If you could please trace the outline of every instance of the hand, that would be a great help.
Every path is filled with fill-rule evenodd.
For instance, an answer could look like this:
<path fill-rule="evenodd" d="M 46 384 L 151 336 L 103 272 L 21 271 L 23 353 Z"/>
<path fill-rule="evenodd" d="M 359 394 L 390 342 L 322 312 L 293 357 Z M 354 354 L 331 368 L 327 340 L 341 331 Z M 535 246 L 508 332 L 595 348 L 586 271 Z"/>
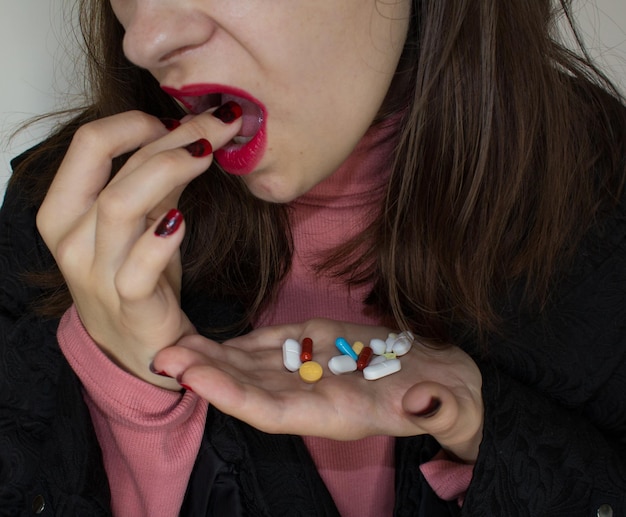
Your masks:
<path fill-rule="evenodd" d="M 127 112 L 86 124 L 77 131 L 37 216 L 37 226 L 63 274 L 83 324 L 90 335 L 109 357 L 130 372 L 154 384 L 173 389 L 181 389 L 176 382 L 151 373 L 147 366 L 157 351 L 176 342 L 183 335 L 193 333 L 194 329 L 180 308 L 181 269 L 179 251 L 184 231 L 184 223 L 167 238 L 155 236 L 155 230 L 164 214 L 177 205 L 181 192 L 190 181 L 208 168 L 213 156 L 192 156 L 185 146 L 204 137 L 216 149 L 230 141 L 240 128 L 240 120 L 228 125 L 207 113 L 187 118 L 179 128 L 169 132 L 159 119 L 140 112 Z M 138 149 L 110 182 L 112 158 Z"/>
<path fill-rule="evenodd" d="M 372 337 L 386 338 L 389 330 L 379 327 L 366 327 L 319 319 L 305 323 L 262 328 L 241 337 L 219 344 L 196 335 L 183 338 L 174 346 L 161 351 L 155 358 L 155 365 L 221 410 L 265 432 L 320 436 L 341 440 L 351 440 L 373 435 L 409 436 L 423 434 L 432 434 L 443 447 L 463 461 L 475 461 L 482 436 L 483 409 L 481 393 L 482 377 L 474 361 L 458 347 L 439 349 L 428 348 L 416 341 L 408 354 L 401 357 L 402 368 L 400 372 L 374 381 L 365 380 L 359 371 L 338 376 L 329 372 L 326 365 L 331 356 L 339 354 L 334 344 L 336 336 L 344 336 L 350 343 L 360 340 L 367 344 Z M 298 374 L 287 371 L 282 362 L 282 343 L 289 337 L 299 340 L 309 336 L 314 342 L 314 359 L 324 367 L 323 379 L 314 384 L 306 384 Z"/>

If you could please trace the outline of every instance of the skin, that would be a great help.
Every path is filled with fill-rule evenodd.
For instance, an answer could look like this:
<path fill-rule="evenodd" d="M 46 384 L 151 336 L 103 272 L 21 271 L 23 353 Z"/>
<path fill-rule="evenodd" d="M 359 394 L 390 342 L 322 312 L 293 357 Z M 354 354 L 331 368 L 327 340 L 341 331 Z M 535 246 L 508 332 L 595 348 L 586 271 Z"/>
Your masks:
<path fill-rule="evenodd" d="M 162 85 L 178 88 L 188 84 L 211 83 L 235 86 L 246 91 L 265 104 L 268 111 L 267 129 L 269 140 L 265 155 L 258 167 L 244 179 L 254 195 L 270 201 L 287 202 L 304 193 L 334 172 L 345 159 L 371 124 L 388 90 L 402 50 L 408 26 L 410 3 L 406 0 L 395 2 L 375 2 L 371 0 L 326 1 L 260 0 L 179 1 L 175 0 L 145 1 L 112 0 L 113 9 L 126 31 L 124 50 L 130 60 L 151 72 Z"/>
<path fill-rule="evenodd" d="M 231 140 L 241 128 L 240 120 L 225 125 L 208 112 L 184 118 L 182 126 L 170 132 L 155 117 L 131 111 L 88 124 L 77 132 L 37 217 L 38 227 L 67 281 L 83 325 L 102 350 L 121 367 L 148 382 L 167 389 L 180 390 L 180 382 L 225 411 L 267 431 L 351 439 L 380 433 L 401 436 L 429 433 L 460 459 L 472 462 L 477 456 L 482 426 L 481 375 L 472 359 L 455 346 L 436 352 L 416 342 L 398 374 L 371 383 L 355 376 L 326 377 L 310 386 L 283 368 L 280 348 L 285 338 L 310 336 L 316 340 L 316 355 L 324 366 L 334 352 L 331 336 L 343 335 L 350 340 L 386 336 L 387 329 L 351 325 L 325 320 L 262 329 L 220 345 L 197 335 L 179 304 L 181 271 L 179 249 L 185 226 L 166 238 L 153 235 L 159 220 L 177 201 L 186 184 L 207 169 L 214 157 L 192 157 L 183 147 L 203 137 L 217 150 Z M 132 62 L 149 70 L 161 84 L 175 88 L 198 83 L 226 84 L 246 91 L 266 105 L 268 146 L 257 168 L 243 179 L 253 195 L 275 202 L 290 202 L 332 174 L 350 153 L 370 125 L 387 94 L 406 37 L 410 7 L 409 0 L 388 3 L 369 0 L 272 0 L 112 0 L 112 7 L 126 31 L 123 50 Z M 109 185 L 112 157 L 138 149 Z M 436 398 L 442 401 L 440 409 L 427 417 L 419 416 Z M 149 364 L 171 377 L 150 373 Z M 349 414 L 351 426 L 344 425 Z"/>

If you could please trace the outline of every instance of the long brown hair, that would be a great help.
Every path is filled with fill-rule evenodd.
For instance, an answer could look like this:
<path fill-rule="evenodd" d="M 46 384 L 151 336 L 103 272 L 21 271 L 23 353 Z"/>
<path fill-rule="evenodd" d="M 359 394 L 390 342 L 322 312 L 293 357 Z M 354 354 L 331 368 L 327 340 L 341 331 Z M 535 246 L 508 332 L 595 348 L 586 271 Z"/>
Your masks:
<path fill-rule="evenodd" d="M 332 252 L 319 268 L 353 282 L 369 282 L 374 286 L 369 301 L 398 324 L 434 341 L 447 342 L 451 324 L 480 333 L 496 329 L 499 323 L 497 302 L 511 284 L 522 281 L 529 301 L 540 305 L 547 300 L 559 263 L 573 254 L 582 231 L 594 222 L 600 207 L 616 201 L 623 189 L 626 121 L 621 97 L 583 51 L 576 54 L 560 43 L 555 33 L 558 15 L 571 19 L 569 1 L 524 0 L 415 0 L 409 37 L 386 111 L 403 108 L 406 114 L 398 136 L 398 149 L 387 194 L 377 219 L 355 242 Z M 186 288 L 214 295 L 234 295 L 250 310 L 243 325 L 271 295 L 290 265 L 291 247 L 284 209 L 255 199 L 237 179 L 217 171 L 208 182 L 204 174 L 187 189 L 181 204 L 190 228 L 183 249 Z M 125 60 L 121 46 L 123 32 L 105 0 L 82 0 L 82 21 L 87 43 L 93 97 L 90 107 L 36 152 L 43 153 L 68 142 L 78 123 L 129 109 L 139 109 L 161 116 L 181 115 L 150 75 Z M 34 197 L 40 202 L 57 166 L 58 159 L 39 181 Z M 365 242 L 369 252 L 356 258 L 351 250 L 362 249 Z M 60 310 L 69 303 L 68 295 L 52 308 Z M 27 162 L 15 174 L 29 174 Z"/>
<path fill-rule="evenodd" d="M 382 244 L 377 288 L 397 319 L 424 336 L 446 340 L 448 324 L 461 322 L 481 333 L 495 329 L 499 321 L 494 305 L 515 282 L 523 282 L 527 298 L 541 305 L 547 301 L 559 262 L 571 256 L 583 231 L 592 223 L 603 195 L 617 196 L 625 177 L 625 110 L 606 95 L 607 90 L 619 97 L 606 78 L 586 60 L 576 56 L 555 40 L 556 14 L 569 12 L 569 2 L 560 1 L 561 12 L 546 0 L 485 0 L 419 1 L 420 45 L 411 110 L 404 128 L 387 201 L 393 210 L 386 209 L 377 232 Z"/>

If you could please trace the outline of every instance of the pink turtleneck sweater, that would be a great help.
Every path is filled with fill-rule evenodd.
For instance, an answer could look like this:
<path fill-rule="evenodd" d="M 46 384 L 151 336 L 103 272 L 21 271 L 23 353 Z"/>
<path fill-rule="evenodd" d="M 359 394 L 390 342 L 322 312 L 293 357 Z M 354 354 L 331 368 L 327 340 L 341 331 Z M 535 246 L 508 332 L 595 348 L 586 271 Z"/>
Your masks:
<path fill-rule="evenodd" d="M 314 265 L 324 253 L 345 242 L 365 228 L 377 214 L 377 208 L 384 194 L 389 174 L 389 158 L 393 153 L 395 127 L 391 122 L 385 127 L 372 129 L 364 137 L 348 159 L 333 175 L 293 202 L 290 207 L 290 222 L 294 243 L 294 253 L 292 267 L 273 305 L 258 317 L 257 326 L 302 322 L 317 317 L 348 321 L 356 323 L 379 325 L 381 321 L 366 311 L 363 302 L 371 286 L 348 287 L 341 281 L 315 272 Z M 364 516 L 389 517 L 393 514 L 394 496 L 394 438 L 386 436 L 378 436 L 350 442 L 342 442 L 312 437 L 303 438 L 319 472 L 330 491 L 342 516 Z M 363 491 L 364 486 L 377 488 Z"/>
<path fill-rule="evenodd" d="M 104 462 L 110 482 L 114 515 L 135 516 L 152 515 L 173 516 L 178 514 L 202 435 L 208 405 L 190 392 L 183 394 L 163 390 L 139 380 L 118 368 L 98 348 L 83 328 L 75 309 L 71 308 L 62 319 L 58 333 L 60 347 L 84 385 L 84 394 L 103 452 Z M 324 317 L 366 324 L 380 324 L 378 320 L 366 311 L 362 301 L 369 289 L 368 285 L 349 289 L 339 281 L 315 273 L 313 265 L 320 254 L 356 234 L 376 215 L 374 208 L 381 199 L 388 176 L 388 161 L 393 149 L 393 124 L 369 130 L 351 155 L 335 174 L 291 204 L 291 221 L 294 240 L 294 259 L 291 271 L 281 287 L 276 303 L 257 318 L 257 325 L 292 323 L 316 317 Z M 342 442 L 305 436 L 304 441 L 342 516 L 347 517 L 383 517 L 392 515 L 394 500 L 394 441 L 392 437 L 378 436 L 352 442 Z M 440 497 L 452 500 L 462 495 L 471 480 L 471 471 L 440 457 L 422 467 L 422 471 Z M 363 491 L 362 486 L 377 488 Z"/>

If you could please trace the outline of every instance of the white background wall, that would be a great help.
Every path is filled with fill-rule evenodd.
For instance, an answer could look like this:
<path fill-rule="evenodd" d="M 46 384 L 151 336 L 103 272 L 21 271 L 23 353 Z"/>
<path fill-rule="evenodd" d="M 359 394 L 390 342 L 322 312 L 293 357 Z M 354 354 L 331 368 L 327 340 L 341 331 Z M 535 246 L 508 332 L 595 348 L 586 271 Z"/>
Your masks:
<path fill-rule="evenodd" d="M 0 0 L 0 168 L 0 199 L 9 173 L 9 159 L 37 142 L 48 129 L 47 125 L 27 131 L 9 142 L 9 135 L 20 122 L 36 115 L 67 106 L 77 100 L 70 95 L 77 90 L 76 79 L 72 77 L 74 58 L 65 56 L 76 48 L 72 35 L 68 31 L 63 12 L 71 2 L 67 0 Z M 626 0 L 575 0 L 579 20 L 583 27 L 586 41 L 595 56 L 609 68 L 610 75 L 622 84 L 622 89 L 626 91 Z"/>
<path fill-rule="evenodd" d="M 72 58 L 65 55 L 76 51 L 76 44 L 68 28 L 70 24 L 63 22 L 64 11 L 69 11 L 70 0 L 0 0 L 0 190 L 0 200 L 3 195 L 5 185 L 10 171 L 9 160 L 41 139 L 50 128 L 50 123 L 39 125 L 20 134 L 14 139 L 9 138 L 20 123 L 35 116 L 66 106 L 73 101 L 68 93 L 79 89 L 69 87 L 73 67 Z"/>

